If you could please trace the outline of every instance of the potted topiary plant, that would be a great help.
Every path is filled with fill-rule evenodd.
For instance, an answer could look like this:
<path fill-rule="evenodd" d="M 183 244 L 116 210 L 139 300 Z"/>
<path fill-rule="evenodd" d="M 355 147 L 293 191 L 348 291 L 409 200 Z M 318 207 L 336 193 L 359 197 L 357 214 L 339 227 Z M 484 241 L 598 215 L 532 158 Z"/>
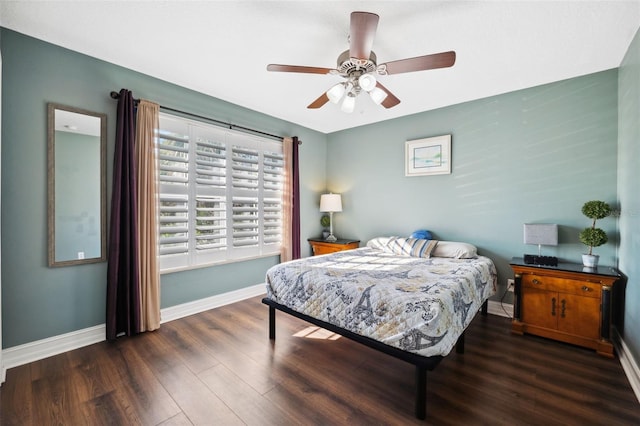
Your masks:
<path fill-rule="evenodd" d="M 611 209 L 609 205 L 603 201 L 593 200 L 585 203 L 582 207 L 582 213 L 587 217 L 592 219 L 592 225 L 582 230 L 579 235 L 579 238 L 582 243 L 589 247 L 588 253 L 582 255 L 583 261 L 583 265 L 587 267 L 597 267 L 599 255 L 594 255 L 592 252 L 593 247 L 597 247 L 605 244 L 608 240 L 607 234 L 601 229 L 596 227 L 596 220 L 605 218 L 611 214 Z"/>

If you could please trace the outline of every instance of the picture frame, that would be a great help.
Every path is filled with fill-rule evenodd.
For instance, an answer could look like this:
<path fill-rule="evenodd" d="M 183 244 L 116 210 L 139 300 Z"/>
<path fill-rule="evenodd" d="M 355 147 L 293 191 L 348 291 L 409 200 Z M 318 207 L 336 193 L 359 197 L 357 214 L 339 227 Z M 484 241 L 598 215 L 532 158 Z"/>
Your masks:
<path fill-rule="evenodd" d="M 408 141 L 405 142 L 405 177 L 417 176 L 451 174 L 451 134 Z"/>

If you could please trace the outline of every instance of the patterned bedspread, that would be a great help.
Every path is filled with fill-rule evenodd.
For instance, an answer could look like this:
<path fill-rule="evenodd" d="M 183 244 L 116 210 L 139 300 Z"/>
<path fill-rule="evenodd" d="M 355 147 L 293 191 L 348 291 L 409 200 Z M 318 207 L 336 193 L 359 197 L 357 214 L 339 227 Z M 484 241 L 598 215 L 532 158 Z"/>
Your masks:
<path fill-rule="evenodd" d="M 496 268 L 489 258 L 479 256 L 475 259 L 423 258 L 397 255 L 368 247 L 297 260 L 277 265 L 266 271 L 267 297 L 296 311 L 395 347 L 424 356 L 447 355 L 455 345 L 458 338 L 471 321 L 485 300 L 496 292 Z"/>

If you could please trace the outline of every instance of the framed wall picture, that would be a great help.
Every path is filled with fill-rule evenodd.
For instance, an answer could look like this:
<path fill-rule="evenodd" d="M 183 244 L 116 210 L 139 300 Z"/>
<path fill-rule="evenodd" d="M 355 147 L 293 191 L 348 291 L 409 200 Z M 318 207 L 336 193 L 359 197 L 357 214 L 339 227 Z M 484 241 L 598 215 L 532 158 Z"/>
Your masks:
<path fill-rule="evenodd" d="M 451 174 L 451 135 L 445 135 L 415 140 L 406 141 L 405 146 L 405 176 L 417 176 L 447 174 Z"/>

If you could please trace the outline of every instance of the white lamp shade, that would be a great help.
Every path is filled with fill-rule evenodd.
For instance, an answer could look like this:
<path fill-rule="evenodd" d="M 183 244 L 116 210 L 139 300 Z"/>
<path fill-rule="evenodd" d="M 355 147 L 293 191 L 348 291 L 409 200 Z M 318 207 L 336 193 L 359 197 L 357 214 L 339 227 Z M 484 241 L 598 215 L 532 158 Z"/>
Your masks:
<path fill-rule="evenodd" d="M 329 194 L 325 194 L 321 195 L 320 204 L 320 212 L 342 212 L 341 194 Z"/>
<path fill-rule="evenodd" d="M 524 244 L 555 246 L 558 245 L 558 224 L 524 224 Z"/>
<path fill-rule="evenodd" d="M 332 103 L 337 104 L 344 94 L 345 93 L 345 89 L 344 84 L 340 83 L 338 84 L 337 84 L 332 87 L 326 92 L 327 96 Z"/>
<path fill-rule="evenodd" d="M 374 87 L 369 93 L 370 96 L 374 103 L 378 104 L 379 105 L 386 99 L 387 95 L 387 93 L 381 89 L 377 87 Z"/>
<path fill-rule="evenodd" d="M 346 113 L 351 113 L 354 111 L 355 105 L 355 96 L 354 96 L 349 93 L 344 98 L 343 102 L 342 103 L 341 110 Z"/>
<path fill-rule="evenodd" d="M 368 92 L 369 92 L 375 88 L 377 83 L 376 79 L 373 75 L 369 74 L 364 74 L 359 77 L 358 82 L 359 86 L 364 90 Z"/>

